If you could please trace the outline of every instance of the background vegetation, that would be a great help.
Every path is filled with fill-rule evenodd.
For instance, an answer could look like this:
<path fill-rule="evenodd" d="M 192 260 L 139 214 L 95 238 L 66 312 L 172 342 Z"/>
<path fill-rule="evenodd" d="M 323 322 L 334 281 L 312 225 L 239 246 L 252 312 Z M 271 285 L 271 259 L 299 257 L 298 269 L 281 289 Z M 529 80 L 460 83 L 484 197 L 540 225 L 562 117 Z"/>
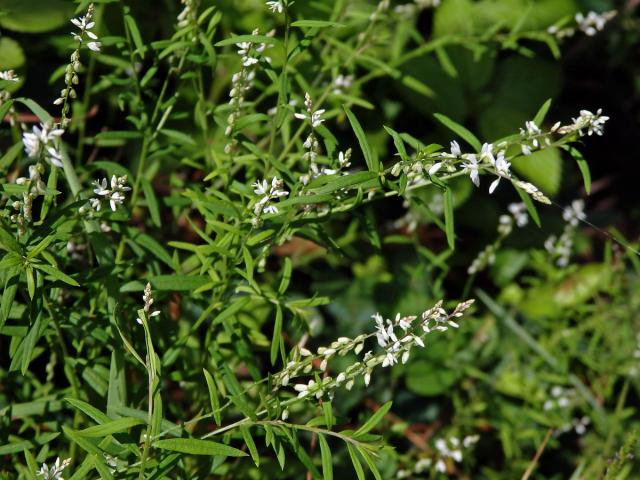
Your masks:
<path fill-rule="evenodd" d="M 270 7 L 262 0 L 206 1 L 95 1 L 92 37 L 72 38 L 70 19 L 86 15 L 89 1 L 0 0 L 0 71 L 14 70 L 19 80 L 0 80 L 0 161 L 3 215 L 0 230 L 0 478 L 60 478 L 40 465 L 69 457 L 62 478 L 472 478 L 630 479 L 638 477 L 636 434 L 640 421 L 640 285 L 638 176 L 640 75 L 638 2 L 603 0 L 284 1 Z M 376 332 L 372 316 L 420 315 L 442 300 L 447 313 L 471 297 L 477 301 L 453 327 L 425 335 L 426 348 L 414 347 L 406 363 L 355 372 L 353 386 L 329 384 L 321 395 L 299 398 L 293 384 L 336 379 L 369 350 L 380 351 L 373 337 L 356 356 L 356 340 L 344 357 L 317 350 L 337 340 Z M 512 176 L 534 184 L 552 203 L 535 202 L 505 176 L 493 194 L 487 192 L 496 175 L 487 162 L 478 189 L 453 153 L 450 141 L 480 158 L 480 144 L 507 138 Z M 598 112 L 610 117 L 603 135 L 543 134 L 555 140 L 524 156 L 528 120 L 549 133 L 556 122 L 572 126 L 581 109 Z M 25 151 L 26 133 L 48 120 L 66 131 L 50 140 L 55 153 Z M 526 200 L 529 223 L 500 230 L 510 204 Z M 581 28 L 576 13 L 618 11 L 595 33 Z M 544 248 L 546 239 L 570 231 L 567 252 Z M 25 220 L 25 191 L 36 188 L 30 221 Z M 320 121 L 313 129 L 304 103 L 307 92 Z M 289 193 L 260 203 L 275 177 L 283 181 L 271 190 Z M 291 362 L 309 369 L 282 383 Z M 576 199 L 584 199 L 586 218 L 567 208 Z M 496 248 L 485 256 L 474 273 L 468 269 L 489 244 Z M 77 45 L 81 66 L 67 67 Z M 431 170 L 439 158 L 449 158 L 438 171 Z"/>

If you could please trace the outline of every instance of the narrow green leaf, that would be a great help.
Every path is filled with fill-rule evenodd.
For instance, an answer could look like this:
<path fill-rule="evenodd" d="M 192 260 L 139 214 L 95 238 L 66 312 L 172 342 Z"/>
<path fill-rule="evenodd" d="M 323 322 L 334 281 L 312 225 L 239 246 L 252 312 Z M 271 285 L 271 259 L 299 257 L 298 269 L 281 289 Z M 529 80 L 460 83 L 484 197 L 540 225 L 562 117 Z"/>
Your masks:
<path fill-rule="evenodd" d="M 406 150 L 403 139 L 399 133 L 387 126 L 382 127 L 391 135 L 395 145 L 396 149 L 400 156 L 401 160 L 407 160 L 409 157 Z"/>
<path fill-rule="evenodd" d="M 204 285 L 210 281 L 207 277 L 202 276 L 184 275 L 157 275 L 159 276 L 150 277 L 149 281 L 156 290 L 163 291 L 192 291 Z"/>
<path fill-rule="evenodd" d="M 320 446 L 322 464 L 323 478 L 325 480 L 333 480 L 333 473 L 332 456 L 330 448 L 326 439 L 324 435 L 318 434 L 318 439 Z"/>
<path fill-rule="evenodd" d="M 476 150 L 476 152 L 480 152 L 482 148 L 481 142 L 479 140 L 475 135 L 466 128 L 444 115 L 435 112 L 434 117 L 439 121 L 445 126 L 455 133 L 464 140 Z"/>
<path fill-rule="evenodd" d="M 88 438 L 80 436 L 77 432 L 65 426 L 62 427 L 62 428 L 65 435 L 71 440 L 75 443 L 79 445 L 82 449 L 89 453 L 92 453 L 100 455 L 102 454 L 102 451 Z"/>
<path fill-rule="evenodd" d="M 527 209 L 529 214 L 538 227 L 541 227 L 541 222 L 537 208 L 534 203 L 529 194 L 528 194 L 514 184 L 513 185 L 516 191 L 525 205 Z"/>
<path fill-rule="evenodd" d="M 373 475 L 376 480 L 382 480 L 381 474 L 378 469 L 370 455 L 366 450 L 360 448 L 358 450 L 360 454 L 369 468 Z"/>
<path fill-rule="evenodd" d="M 125 19 L 126 25 L 130 33 L 136 48 L 136 52 L 138 53 L 140 57 L 143 57 L 144 55 L 145 46 L 140 32 L 134 18 L 129 15 L 125 15 Z"/>
<path fill-rule="evenodd" d="M 154 191 L 152 184 L 148 180 L 143 178 L 141 181 L 144 194 L 145 198 L 147 201 L 147 205 L 152 221 L 157 227 L 161 227 L 161 222 L 157 198 Z"/>
<path fill-rule="evenodd" d="M 51 115 L 42 107 L 38 103 L 31 99 L 21 97 L 14 100 L 21 103 L 27 107 L 39 118 L 42 123 L 47 123 L 52 121 Z"/>
<path fill-rule="evenodd" d="M 543 104 L 536 114 L 533 120 L 534 122 L 537 126 L 541 126 L 547 114 L 552 102 L 552 99 L 550 98 Z"/>
<path fill-rule="evenodd" d="M 369 171 L 378 172 L 379 170 L 377 163 L 374 158 L 372 151 L 367 139 L 366 135 L 359 122 L 355 116 L 348 107 L 344 106 L 344 110 L 357 138 L 364 156 L 365 161 Z"/>
<path fill-rule="evenodd" d="M 215 381 L 210 373 L 205 369 L 203 369 L 208 389 L 213 416 L 215 421 L 216 421 L 217 425 L 221 425 L 220 403 L 218 396 L 218 390 Z"/>
<path fill-rule="evenodd" d="M 292 272 L 292 262 L 289 257 L 285 257 L 284 261 L 283 270 L 281 281 L 278 290 L 278 294 L 282 295 L 286 292 L 290 283 Z"/>
<path fill-rule="evenodd" d="M 55 279 L 63 282 L 67 284 L 72 286 L 79 287 L 80 285 L 76 280 L 60 271 L 56 268 L 50 265 L 44 264 L 30 264 L 34 266 L 33 267 L 46 273 Z"/>
<path fill-rule="evenodd" d="M 127 430 L 138 425 L 146 423 L 138 418 L 124 417 L 99 425 L 93 426 L 77 432 L 77 435 L 84 437 L 104 437 Z"/>
<path fill-rule="evenodd" d="M 392 401 L 388 401 L 383 405 L 362 425 L 354 434 L 354 436 L 358 436 L 364 434 L 368 432 L 372 429 L 380 422 L 390 409 L 392 405 Z"/>
<path fill-rule="evenodd" d="M 344 27 L 344 25 L 336 22 L 319 20 L 299 20 L 291 23 L 291 27 L 308 28 L 317 28 L 338 27 L 336 28 Z"/>
<path fill-rule="evenodd" d="M 19 281 L 20 269 L 16 268 L 6 271 L 5 276 L 6 274 L 4 286 L 2 293 L 2 298 L 0 302 L 0 330 L 4 325 L 10 312 L 17 290 Z"/>
<path fill-rule="evenodd" d="M 245 443 L 256 466 L 259 466 L 260 462 L 260 457 L 255 443 L 248 427 L 244 426 L 240 428 L 240 430 L 242 435 Z"/>
<path fill-rule="evenodd" d="M 355 471 L 357 475 L 358 480 L 367 480 L 362 466 L 358 456 L 357 452 L 354 447 L 350 443 L 346 443 L 351 460 Z"/>
<path fill-rule="evenodd" d="M 584 158 L 580 151 L 574 147 L 567 145 L 565 145 L 560 148 L 562 148 L 571 154 L 571 156 L 575 159 L 577 163 L 583 178 L 584 187 L 587 194 L 590 194 L 591 188 L 591 176 L 589 166 L 587 162 Z"/>
<path fill-rule="evenodd" d="M 446 235 L 449 247 L 451 250 L 455 250 L 455 237 L 454 222 L 453 199 L 451 188 L 447 188 L 444 192 L 444 207 L 445 227 Z"/>
<path fill-rule="evenodd" d="M 282 341 L 282 333 L 283 313 L 281 307 L 278 302 L 276 305 L 276 314 L 270 353 L 271 364 L 275 365 L 280 344 Z"/>
<path fill-rule="evenodd" d="M 65 398 L 66 403 L 67 402 L 77 409 L 84 413 L 98 423 L 102 424 L 110 422 L 112 419 L 98 409 L 87 403 L 78 399 L 72 398 Z"/>
<path fill-rule="evenodd" d="M 195 455 L 221 456 L 234 457 L 240 457 L 247 456 L 247 453 L 235 448 L 219 443 L 211 441 L 185 438 L 177 438 L 175 439 L 163 439 L 154 442 L 154 447 L 156 448 Z"/>

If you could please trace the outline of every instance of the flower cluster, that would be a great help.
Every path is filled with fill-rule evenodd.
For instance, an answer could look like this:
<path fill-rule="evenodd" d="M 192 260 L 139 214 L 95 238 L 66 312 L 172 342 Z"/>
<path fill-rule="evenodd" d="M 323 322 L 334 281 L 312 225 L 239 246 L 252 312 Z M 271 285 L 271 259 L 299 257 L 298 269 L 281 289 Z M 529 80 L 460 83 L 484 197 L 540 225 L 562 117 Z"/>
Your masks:
<path fill-rule="evenodd" d="M 498 237 L 494 242 L 486 246 L 477 256 L 467 270 L 469 274 L 476 274 L 488 266 L 495 262 L 495 255 L 504 240 L 513 230 L 514 223 L 520 228 L 524 227 L 528 224 L 529 220 L 526 207 L 524 203 L 513 203 L 508 206 L 508 210 L 512 215 L 503 214 L 499 217 L 498 232 Z"/>
<path fill-rule="evenodd" d="M 561 134 L 568 134 L 577 132 L 579 136 L 585 136 L 585 130 L 588 136 L 595 134 L 601 136 L 604 132 L 604 125 L 609 119 L 609 117 L 602 115 L 602 109 L 598 109 L 595 114 L 587 110 L 580 110 L 580 113 L 578 117 L 572 119 L 573 123 L 569 125 L 557 127 L 557 132 Z"/>
<path fill-rule="evenodd" d="M 225 153 L 231 153 L 237 145 L 237 139 L 234 138 L 236 124 L 241 115 L 245 100 L 246 94 L 251 90 L 256 74 L 257 66 L 261 60 L 269 64 L 271 61 L 270 57 L 263 55 L 265 50 L 271 46 L 264 43 L 244 42 L 240 42 L 235 45 L 238 47 L 238 54 L 241 58 L 241 69 L 233 75 L 231 89 L 229 94 L 231 111 L 227 118 L 227 126 L 225 130 L 225 135 L 231 138 L 225 147 Z M 251 35 L 258 35 L 259 31 L 256 28 Z M 273 36 L 275 32 L 271 31 L 266 36 Z"/>
<path fill-rule="evenodd" d="M 71 462 L 71 458 L 60 461 L 60 457 L 56 458 L 55 464 L 50 467 L 49 468 L 45 462 L 43 464 L 38 472 L 38 476 L 42 476 L 43 480 L 61 480 L 63 470 L 69 466 Z"/>
<path fill-rule="evenodd" d="M 588 12 L 586 16 L 580 12 L 575 15 L 575 20 L 579 29 L 589 36 L 593 36 L 600 31 L 602 31 L 607 23 L 616 16 L 617 12 L 615 11 L 610 11 L 601 13 L 597 13 L 593 11 Z"/>
<path fill-rule="evenodd" d="M 101 45 L 96 34 L 90 30 L 95 27 L 95 22 L 92 20 L 94 12 L 94 5 L 90 4 L 86 14 L 81 17 L 70 20 L 80 31 L 71 33 L 74 39 L 78 42 L 78 46 L 70 56 L 70 61 L 65 70 L 65 87 L 61 90 L 60 95 L 53 103 L 56 105 L 62 105 L 62 114 L 61 125 L 64 129 L 69 122 L 68 115 L 70 108 L 69 101 L 77 96 L 74 86 L 79 83 L 79 79 L 78 74 L 82 68 L 80 60 L 80 52 L 82 45 L 86 44 L 89 49 L 96 52 L 100 51 Z"/>
<path fill-rule="evenodd" d="M 530 195 L 536 201 L 546 204 L 552 203 L 536 186 L 512 177 L 511 172 L 511 156 L 507 157 L 508 148 L 518 144 L 523 155 L 529 155 L 534 150 L 565 144 L 572 140 L 571 135 L 602 135 L 604 126 L 609 117 L 603 115 L 600 108 L 595 114 L 587 110 L 581 110 L 578 118 L 573 118 L 571 124 L 562 125 L 559 121 L 548 130 L 544 130 L 533 121 L 527 121 L 524 128 L 520 129 L 520 139 L 514 140 L 502 141 L 496 145 L 485 143 L 481 146 L 480 152 L 464 154 L 458 142 L 452 140 L 449 152 L 433 152 L 429 153 L 419 152 L 411 159 L 398 162 L 391 169 L 390 174 L 397 176 L 402 172 L 407 175 L 408 185 L 413 188 L 425 184 L 425 176 L 433 177 L 443 171 L 453 175 L 460 171 L 468 174 L 473 184 L 480 187 L 480 172 L 486 172 L 496 176 L 489 187 L 489 193 L 493 193 L 504 178 Z M 564 136 L 555 141 L 556 136 Z"/>
<path fill-rule="evenodd" d="M 184 28 L 190 25 L 193 25 L 197 23 L 197 9 L 196 0 L 181 0 L 181 4 L 185 5 L 177 17 L 177 26 L 180 28 Z"/>
<path fill-rule="evenodd" d="M 588 36 L 594 36 L 605 28 L 606 24 L 617 15 L 617 11 L 613 10 L 608 12 L 598 13 L 594 11 L 590 11 L 585 15 L 579 11 L 574 18 L 576 24 L 565 27 L 561 27 L 557 25 L 553 25 L 548 28 L 547 32 L 559 39 L 571 37 L 579 30 Z"/>
<path fill-rule="evenodd" d="M 400 362 L 407 363 L 413 346 L 424 347 L 425 343 L 422 337 L 433 332 L 443 332 L 451 328 L 459 328 L 457 321 L 472 304 L 473 299 L 458 304 L 449 315 L 442 307 L 441 301 L 421 314 L 419 321 L 416 316 L 402 316 L 398 314 L 393 320 L 385 319 L 379 314 L 372 315 L 376 326 L 374 333 L 360 335 L 355 338 L 341 337 L 326 347 L 319 347 L 315 356 L 307 349 L 295 349 L 293 357 L 283 370 L 273 376 L 276 389 L 290 384 L 290 380 L 296 377 L 311 375 L 314 371 L 314 361 L 319 361 L 319 371 L 326 373 L 322 380 L 317 377 L 305 383 L 297 383 L 293 385 L 298 398 L 312 397 L 321 398 L 325 395 L 332 397 L 335 389 L 343 385 L 349 391 L 358 379 L 362 378 L 365 386 L 369 386 L 374 369 L 379 366 L 388 367 Z M 329 361 L 335 356 L 344 356 L 351 352 L 360 356 L 367 341 L 375 337 L 381 351 L 375 354 L 373 350 L 367 351 L 362 358 L 349 366 L 334 377 L 326 375 Z"/>
<path fill-rule="evenodd" d="M 46 193 L 46 186 L 41 177 L 44 172 L 44 166 L 40 163 L 29 166 L 29 177 L 20 177 L 16 179 L 16 184 L 24 186 L 26 189 L 22 194 L 22 201 L 14 201 L 11 206 L 18 212 L 10 215 L 10 220 L 17 225 L 19 234 L 24 235 L 26 226 L 32 222 L 32 210 L 33 202 L 37 197 Z"/>
<path fill-rule="evenodd" d="M 332 85 L 333 87 L 332 94 L 338 95 L 343 93 L 349 90 L 353 83 L 354 77 L 353 75 L 347 75 L 339 74 L 334 80 Z"/>
<path fill-rule="evenodd" d="M 0 80 L 11 82 L 19 82 L 19 77 L 15 74 L 13 70 L 6 70 L 4 71 L 0 71 Z M 11 99 L 11 94 L 8 90 L 0 89 L 0 107 L 6 102 Z M 13 106 L 11 106 L 10 111 L 10 122 L 12 126 L 15 125 L 15 112 Z M 4 119 L 0 119 L 1 122 Z"/>
<path fill-rule="evenodd" d="M 452 461 L 457 463 L 461 463 L 463 459 L 463 451 L 469 449 L 478 442 L 480 436 L 476 435 L 471 436 L 466 436 L 461 440 L 455 436 L 450 437 L 446 439 L 442 438 L 437 439 L 434 444 L 435 448 L 435 458 L 425 457 L 418 460 L 414 465 L 412 470 L 406 469 L 401 469 L 396 472 L 396 478 L 400 479 L 411 478 L 415 475 L 423 475 L 432 469 L 440 473 L 447 473 L 447 462 Z"/>
<path fill-rule="evenodd" d="M 123 205 L 125 198 L 125 192 L 132 190 L 127 184 L 128 179 L 126 175 L 118 177 L 113 175 L 110 182 L 110 188 L 108 188 L 108 183 L 105 177 L 101 181 L 97 180 L 93 181 L 94 188 L 93 192 L 98 196 L 90 199 L 89 202 L 92 210 L 98 212 L 101 210 L 103 201 L 108 201 L 109 204 L 112 211 L 116 212 L 118 205 Z M 85 207 L 81 207 L 80 212 L 83 213 L 87 210 Z"/>
<path fill-rule="evenodd" d="M 306 109 L 306 113 L 295 113 L 294 116 L 298 119 L 306 121 L 308 120 L 311 130 L 303 145 L 306 151 L 302 158 L 309 163 L 309 169 L 310 173 L 301 178 L 302 183 L 306 185 L 310 179 L 314 178 L 320 175 L 320 170 L 316 162 L 317 158 L 320 153 L 320 145 L 314 131 L 318 127 L 325 121 L 321 118 L 325 111 L 324 109 L 314 110 L 312 100 L 309 93 L 305 93 L 305 99 L 304 104 Z"/>
<path fill-rule="evenodd" d="M 266 179 L 256 181 L 253 185 L 255 194 L 261 197 L 254 205 L 254 212 L 255 216 L 253 220 L 254 225 L 257 226 L 262 222 L 260 218 L 263 213 L 268 214 L 273 214 L 278 213 L 278 209 L 272 202 L 272 201 L 290 194 L 284 188 L 284 182 L 276 177 L 273 177 L 270 185 Z"/>
<path fill-rule="evenodd" d="M 577 227 L 582 220 L 586 219 L 586 215 L 584 212 L 584 200 L 578 199 L 573 201 L 571 205 L 567 207 L 563 210 L 563 218 L 566 223 L 562 234 L 558 238 L 554 235 L 548 237 L 544 244 L 545 248 L 552 256 L 559 267 L 567 267 L 573 246 L 574 240 Z"/>
<path fill-rule="evenodd" d="M 151 284 L 147 283 L 144 290 L 143 295 L 143 299 L 144 305 L 143 309 L 144 313 L 143 317 L 147 320 L 150 318 L 160 315 L 161 311 L 157 310 L 151 312 L 151 306 L 153 305 L 154 301 L 152 294 Z M 143 319 L 139 317 L 136 320 L 138 324 L 143 324 Z"/>
<path fill-rule="evenodd" d="M 33 126 L 32 131 L 23 133 L 23 143 L 27 157 L 38 159 L 44 158 L 50 162 L 52 166 L 63 167 L 62 158 L 58 145 L 60 137 L 64 134 L 64 130 L 60 128 L 55 128 L 49 123 Z"/>

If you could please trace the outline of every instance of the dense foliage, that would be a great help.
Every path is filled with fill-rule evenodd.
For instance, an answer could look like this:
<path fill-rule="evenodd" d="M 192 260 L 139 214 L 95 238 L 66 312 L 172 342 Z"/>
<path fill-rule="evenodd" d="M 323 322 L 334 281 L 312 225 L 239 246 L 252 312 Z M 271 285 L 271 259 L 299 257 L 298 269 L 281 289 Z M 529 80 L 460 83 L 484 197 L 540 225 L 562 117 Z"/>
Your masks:
<path fill-rule="evenodd" d="M 640 387 L 640 260 L 633 237 L 638 235 L 637 172 L 619 159 L 639 151 L 631 130 L 639 127 L 640 72 L 633 58 L 640 41 L 636 1 L 617 6 L 607 0 L 328 0 L 128 1 L 0 0 L 0 285 L 0 478 L 58 479 L 107 478 L 483 478 L 632 479 L 640 474 L 634 461 Z"/>

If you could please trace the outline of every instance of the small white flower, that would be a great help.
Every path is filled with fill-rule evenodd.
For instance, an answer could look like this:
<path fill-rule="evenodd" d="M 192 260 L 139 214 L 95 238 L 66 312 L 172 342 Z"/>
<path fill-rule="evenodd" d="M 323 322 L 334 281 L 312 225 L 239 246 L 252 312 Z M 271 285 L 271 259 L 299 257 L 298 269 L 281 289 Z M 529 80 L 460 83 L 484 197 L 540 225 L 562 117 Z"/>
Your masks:
<path fill-rule="evenodd" d="M 45 462 L 43 464 L 38 472 L 38 475 L 42 476 L 44 480 L 58 480 L 62 479 L 63 470 L 69 466 L 71 462 L 70 458 L 62 461 L 57 457 L 54 465 L 49 468 Z"/>
<path fill-rule="evenodd" d="M 477 159 L 475 154 L 470 154 L 466 156 L 467 162 L 462 164 L 466 171 L 468 171 L 471 179 L 475 186 L 479 188 L 480 182 L 479 173 L 478 169 L 479 167 Z"/>
<path fill-rule="evenodd" d="M 281 14 L 284 10 L 284 7 L 280 0 L 276 1 L 267 1 L 266 4 L 268 7 L 272 12 Z"/>
<path fill-rule="evenodd" d="M 460 146 L 456 140 L 450 142 L 450 152 L 452 156 L 456 157 L 460 157 L 462 154 Z"/>
<path fill-rule="evenodd" d="M 93 51 L 98 52 L 101 50 L 101 42 L 93 41 L 91 41 L 87 43 L 88 48 Z"/>
<path fill-rule="evenodd" d="M 429 168 L 428 172 L 429 176 L 432 176 L 440 170 L 443 165 L 443 162 L 437 162 Z"/>
<path fill-rule="evenodd" d="M 7 70 L 5 71 L 0 71 L 0 80 L 10 81 L 17 82 L 19 81 L 19 77 L 16 76 L 13 70 Z"/>

